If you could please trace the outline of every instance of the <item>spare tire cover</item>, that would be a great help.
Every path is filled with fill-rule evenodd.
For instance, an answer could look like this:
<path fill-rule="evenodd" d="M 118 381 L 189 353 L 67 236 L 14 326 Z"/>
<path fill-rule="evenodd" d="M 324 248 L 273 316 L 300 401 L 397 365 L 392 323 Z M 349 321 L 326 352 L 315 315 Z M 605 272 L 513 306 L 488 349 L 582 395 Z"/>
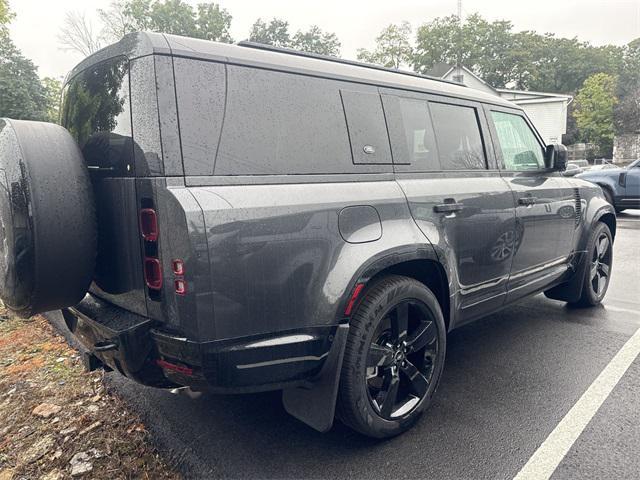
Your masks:
<path fill-rule="evenodd" d="M 63 127 L 48 123 L 0 119 L 0 297 L 9 309 L 24 317 L 45 311 L 71 306 L 79 302 L 85 294 L 93 276 L 96 251 L 96 229 L 94 199 L 88 172 L 81 153 L 73 138 Z"/>

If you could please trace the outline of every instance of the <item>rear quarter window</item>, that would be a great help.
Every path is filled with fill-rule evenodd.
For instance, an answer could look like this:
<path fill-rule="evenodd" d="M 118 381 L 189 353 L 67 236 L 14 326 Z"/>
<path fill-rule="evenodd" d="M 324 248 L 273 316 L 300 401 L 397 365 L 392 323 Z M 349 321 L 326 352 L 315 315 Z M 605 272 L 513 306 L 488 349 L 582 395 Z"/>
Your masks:
<path fill-rule="evenodd" d="M 102 62 L 88 68 L 71 79 L 65 87 L 61 115 L 62 123 L 75 139 L 79 146 L 90 170 L 107 172 L 111 175 L 133 175 L 133 148 L 129 91 L 129 65 L 126 58 Z"/>

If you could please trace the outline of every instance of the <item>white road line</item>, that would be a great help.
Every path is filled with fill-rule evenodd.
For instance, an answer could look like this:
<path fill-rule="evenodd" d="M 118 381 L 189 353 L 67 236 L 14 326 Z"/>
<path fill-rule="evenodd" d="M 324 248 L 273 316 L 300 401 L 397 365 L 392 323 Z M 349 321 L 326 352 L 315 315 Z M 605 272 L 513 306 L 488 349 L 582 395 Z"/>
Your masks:
<path fill-rule="evenodd" d="M 516 476 L 513 480 L 538 480 L 549 479 L 575 442 L 629 367 L 640 353 L 640 329 L 638 329 L 619 351 L 571 409 L 560 422 Z"/>
<path fill-rule="evenodd" d="M 613 306 L 609 304 L 604 304 L 605 310 L 606 310 L 614 312 L 618 312 L 629 313 L 635 315 L 640 316 L 640 310 L 632 310 L 630 309 Z"/>

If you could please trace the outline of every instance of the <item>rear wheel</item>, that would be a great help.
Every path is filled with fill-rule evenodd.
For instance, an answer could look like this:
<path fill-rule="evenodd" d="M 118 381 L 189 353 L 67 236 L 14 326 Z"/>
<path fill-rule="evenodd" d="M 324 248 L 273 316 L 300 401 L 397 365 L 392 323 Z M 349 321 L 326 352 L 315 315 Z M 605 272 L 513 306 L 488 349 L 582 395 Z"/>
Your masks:
<path fill-rule="evenodd" d="M 349 335 L 344 356 L 338 403 L 338 415 L 345 424 L 366 435 L 378 438 L 390 437 L 403 432 L 413 425 L 428 406 L 439 382 L 444 364 L 446 337 L 444 320 L 437 299 L 429 289 L 416 280 L 398 276 L 389 276 L 374 284 L 365 295 L 352 317 Z"/>
<path fill-rule="evenodd" d="M 573 304 L 579 306 L 588 307 L 598 305 L 604 297 L 607 291 L 610 279 L 613 259 L 613 244 L 611 232 L 606 224 L 598 222 L 597 226 L 592 231 L 588 241 L 586 257 L 587 266 L 580 299 Z"/>

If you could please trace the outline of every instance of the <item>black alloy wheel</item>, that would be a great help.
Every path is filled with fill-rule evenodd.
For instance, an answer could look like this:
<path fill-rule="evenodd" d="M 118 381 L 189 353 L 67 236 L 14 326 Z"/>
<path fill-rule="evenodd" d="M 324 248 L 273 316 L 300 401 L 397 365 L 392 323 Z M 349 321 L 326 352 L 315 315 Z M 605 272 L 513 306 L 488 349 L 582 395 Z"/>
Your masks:
<path fill-rule="evenodd" d="M 366 289 L 350 320 L 350 326 L 341 373 L 337 409 L 338 417 L 347 425 L 363 434 L 377 438 L 392 437 L 407 430 L 415 423 L 430 404 L 439 383 L 443 369 L 446 346 L 446 328 L 441 308 L 437 298 L 427 286 L 414 279 L 396 275 L 390 275 L 373 281 Z"/>
<path fill-rule="evenodd" d="M 598 222 L 594 227 L 590 235 L 585 255 L 584 276 L 580 298 L 575 302 L 569 302 L 578 307 L 591 307 L 599 304 L 606 294 L 610 281 L 612 271 L 613 257 L 613 237 L 609 228 L 604 222 Z"/>
<path fill-rule="evenodd" d="M 401 417 L 408 414 L 417 406 L 427 393 L 434 371 L 434 363 L 439 347 L 436 324 L 428 308 L 418 300 L 406 300 L 391 307 L 379 324 L 374 335 L 375 341 L 370 344 L 365 376 L 370 400 L 374 408 L 382 418 L 389 419 Z"/>
<path fill-rule="evenodd" d="M 610 277 L 612 258 L 612 249 L 610 239 L 606 232 L 601 232 L 596 241 L 592 254 L 590 269 L 590 284 L 596 297 L 602 298 L 607 289 Z"/>

